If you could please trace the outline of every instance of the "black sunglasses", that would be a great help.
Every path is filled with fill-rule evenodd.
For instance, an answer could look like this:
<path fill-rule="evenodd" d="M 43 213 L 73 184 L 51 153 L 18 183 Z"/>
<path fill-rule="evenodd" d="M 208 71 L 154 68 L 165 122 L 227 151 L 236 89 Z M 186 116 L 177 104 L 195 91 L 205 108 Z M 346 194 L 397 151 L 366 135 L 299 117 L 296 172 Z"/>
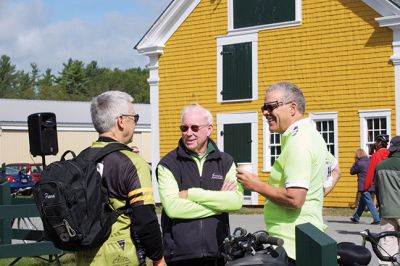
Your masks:
<path fill-rule="evenodd" d="M 137 124 L 139 120 L 139 114 L 132 115 L 124 114 L 120 116 L 125 117 L 131 117 L 132 118 L 133 117 L 135 124 Z"/>
<path fill-rule="evenodd" d="M 208 126 L 208 124 L 206 125 L 200 125 L 202 126 L 196 125 L 191 125 L 190 127 L 186 125 L 182 125 L 179 127 L 182 133 L 183 132 L 187 132 L 189 128 L 193 131 L 191 132 L 197 132 L 202 128 L 206 126 Z"/>
<path fill-rule="evenodd" d="M 278 107 L 283 105 L 292 103 L 292 101 L 286 103 L 282 102 L 274 101 L 272 102 L 264 103 L 262 107 L 261 106 L 261 110 L 262 112 L 267 111 L 268 113 L 272 113 L 274 109 L 278 108 Z"/>

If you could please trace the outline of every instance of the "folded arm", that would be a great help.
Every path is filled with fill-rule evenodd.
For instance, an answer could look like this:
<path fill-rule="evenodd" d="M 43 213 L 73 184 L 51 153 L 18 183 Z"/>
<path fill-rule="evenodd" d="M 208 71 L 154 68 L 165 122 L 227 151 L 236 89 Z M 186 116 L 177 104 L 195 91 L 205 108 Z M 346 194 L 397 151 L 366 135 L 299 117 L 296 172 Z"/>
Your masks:
<path fill-rule="evenodd" d="M 170 218 L 189 219 L 204 218 L 221 213 L 219 212 L 199 203 L 194 202 L 190 200 L 179 197 L 179 188 L 174 176 L 171 171 L 161 165 L 157 166 L 158 176 L 158 186 L 160 197 L 161 202 L 166 213 Z"/>
<path fill-rule="evenodd" d="M 227 212 L 239 210 L 242 206 L 243 202 L 243 187 L 237 182 L 236 173 L 236 167 L 234 163 L 233 163 L 225 178 L 224 185 L 220 191 L 207 190 L 200 188 L 190 188 L 188 191 L 188 199 L 192 201 L 208 207 L 214 210 L 221 212 Z"/>

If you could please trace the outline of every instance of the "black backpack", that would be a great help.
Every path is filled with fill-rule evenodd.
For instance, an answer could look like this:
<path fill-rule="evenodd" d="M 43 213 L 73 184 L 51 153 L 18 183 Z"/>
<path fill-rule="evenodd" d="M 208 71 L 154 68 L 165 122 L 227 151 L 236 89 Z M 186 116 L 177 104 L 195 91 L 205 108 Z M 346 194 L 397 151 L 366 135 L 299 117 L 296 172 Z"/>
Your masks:
<path fill-rule="evenodd" d="M 45 239 L 52 241 L 57 248 L 67 251 L 79 251 L 100 246 L 108 237 L 111 231 L 111 227 L 121 213 L 129 214 L 130 208 L 126 207 L 115 211 L 110 208 L 106 189 L 102 185 L 101 176 L 97 169 L 97 162 L 110 153 L 120 150 L 130 150 L 128 146 L 118 143 L 111 143 L 98 151 L 94 156 L 90 156 L 90 147 L 84 150 L 76 157 L 72 151 L 68 151 L 63 154 L 60 161 L 54 162 L 47 166 L 42 172 L 40 181 L 37 182 L 33 190 L 33 195 L 43 223 Z M 71 152 L 74 158 L 69 160 L 65 160 L 65 156 Z"/>

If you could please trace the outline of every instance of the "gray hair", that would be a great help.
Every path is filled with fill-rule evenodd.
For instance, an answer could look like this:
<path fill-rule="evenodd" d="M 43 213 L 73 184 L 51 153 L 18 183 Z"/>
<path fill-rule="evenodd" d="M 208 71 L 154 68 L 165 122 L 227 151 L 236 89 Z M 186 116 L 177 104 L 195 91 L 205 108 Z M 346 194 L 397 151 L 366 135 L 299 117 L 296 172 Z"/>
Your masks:
<path fill-rule="evenodd" d="M 195 104 L 191 104 L 184 107 L 181 114 L 181 124 L 183 121 L 184 115 L 191 111 L 195 110 L 199 110 L 199 111 L 204 113 L 204 115 L 207 119 L 208 124 L 212 125 L 213 123 L 213 118 L 211 112 L 207 109 L 203 107 L 199 104 L 197 103 L 193 103 Z"/>
<path fill-rule="evenodd" d="M 92 121 L 95 128 L 97 132 L 101 134 L 110 131 L 114 126 L 116 122 L 116 118 L 121 115 L 125 114 L 129 114 L 129 112 L 133 107 L 132 100 L 133 102 L 133 97 L 128 94 L 124 92 L 118 91 L 107 91 L 92 99 L 90 108 Z"/>
<path fill-rule="evenodd" d="M 276 90 L 282 90 L 283 92 L 283 98 L 287 104 L 287 102 L 296 102 L 298 111 L 302 114 L 304 114 L 305 110 L 305 99 L 303 94 L 301 90 L 295 85 L 291 83 L 287 82 L 281 82 L 271 85 L 268 89 L 267 87 L 266 93 L 269 93 Z"/>

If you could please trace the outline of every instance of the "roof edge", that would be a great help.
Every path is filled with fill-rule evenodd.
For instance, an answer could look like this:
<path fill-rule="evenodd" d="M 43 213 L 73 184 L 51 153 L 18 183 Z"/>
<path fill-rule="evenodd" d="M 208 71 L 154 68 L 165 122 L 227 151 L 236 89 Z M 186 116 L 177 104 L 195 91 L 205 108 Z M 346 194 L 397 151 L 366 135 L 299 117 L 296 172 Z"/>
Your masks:
<path fill-rule="evenodd" d="M 138 50 L 139 53 L 144 55 L 156 53 L 161 54 L 166 42 L 185 20 L 191 13 L 201 0 L 174 0 L 166 9 L 141 39 L 135 46 L 134 49 Z"/>
<path fill-rule="evenodd" d="M 362 0 L 363 2 L 374 10 L 382 16 L 384 17 L 389 16 L 391 16 L 400 15 L 400 10 L 399 6 L 395 5 L 392 1 L 388 0 Z"/>

